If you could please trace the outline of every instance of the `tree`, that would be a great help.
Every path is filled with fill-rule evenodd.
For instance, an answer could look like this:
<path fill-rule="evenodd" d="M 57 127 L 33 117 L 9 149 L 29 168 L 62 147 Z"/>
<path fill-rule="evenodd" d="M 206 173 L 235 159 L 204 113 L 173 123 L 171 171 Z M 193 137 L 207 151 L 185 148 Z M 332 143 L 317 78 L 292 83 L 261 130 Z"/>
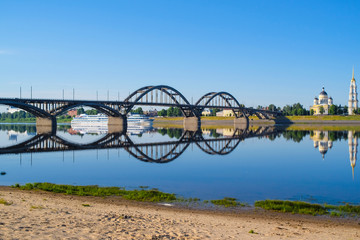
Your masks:
<path fill-rule="evenodd" d="M 310 115 L 314 115 L 314 110 L 312 108 L 310 111 Z"/>
<path fill-rule="evenodd" d="M 345 105 L 343 108 L 343 114 L 347 114 L 348 112 L 348 107 Z"/>
<path fill-rule="evenodd" d="M 143 114 L 143 109 L 140 107 L 138 107 L 138 108 L 130 112 L 137 114 Z"/>
<path fill-rule="evenodd" d="M 276 111 L 277 109 L 275 105 L 274 104 L 270 104 L 268 107 L 268 110 L 272 111 Z"/>
<path fill-rule="evenodd" d="M 158 116 L 162 116 L 163 117 L 167 115 L 167 111 L 164 109 L 162 109 L 162 110 L 158 112 Z"/>
<path fill-rule="evenodd" d="M 323 107 L 324 106 L 320 106 L 319 110 L 320 114 L 323 114 L 325 111 Z"/>
<path fill-rule="evenodd" d="M 85 112 L 83 107 L 79 108 L 77 110 L 77 115 L 84 114 Z"/>
<path fill-rule="evenodd" d="M 167 116 L 169 117 L 174 116 L 174 109 L 175 108 L 172 107 L 168 108 L 167 112 Z"/>
<path fill-rule="evenodd" d="M 329 110 L 329 114 L 332 115 L 336 115 L 338 110 L 336 105 L 331 105 Z"/>

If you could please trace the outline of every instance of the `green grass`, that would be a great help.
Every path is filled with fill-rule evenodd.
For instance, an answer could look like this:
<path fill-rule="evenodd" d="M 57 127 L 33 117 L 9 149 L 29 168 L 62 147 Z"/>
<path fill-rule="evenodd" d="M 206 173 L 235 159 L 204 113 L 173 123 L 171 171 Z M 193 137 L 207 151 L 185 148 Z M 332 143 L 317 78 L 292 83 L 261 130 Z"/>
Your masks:
<path fill-rule="evenodd" d="M 245 204 L 239 202 L 234 198 L 225 197 L 225 198 L 217 200 L 211 200 L 210 202 L 215 205 L 226 207 L 232 207 L 241 206 L 245 206 Z"/>
<path fill-rule="evenodd" d="M 1 198 L 0 199 L 0 204 L 2 204 L 8 206 L 12 204 L 11 202 L 7 202 L 7 201 Z"/>
<path fill-rule="evenodd" d="M 290 120 L 307 120 L 324 121 L 360 121 L 360 115 L 352 115 L 348 116 L 336 115 L 323 115 L 319 116 L 285 116 Z"/>
<path fill-rule="evenodd" d="M 82 204 L 82 206 L 86 207 L 90 207 L 90 205 L 88 204 Z"/>
<path fill-rule="evenodd" d="M 34 209 L 44 209 L 44 207 L 39 205 L 37 206 L 33 205 L 29 208 Z"/>
<path fill-rule="evenodd" d="M 337 206 L 331 205 L 326 205 L 314 204 L 298 201 L 293 201 L 271 200 L 265 200 L 261 201 L 255 201 L 255 207 L 259 207 L 268 210 L 272 210 L 282 212 L 286 212 L 303 214 L 318 215 L 326 215 L 330 214 L 330 216 L 340 216 L 351 215 L 353 216 L 360 215 L 360 206 L 349 205 L 349 204 Z"/>
<path fill-rule="evenodd" d="M 103 197 L 110 196 L 120 196 L 126 199 L 132 200 L 152 202 L 165 202 L 174 201 L 177 199 L 175 194 L 161 192 L 155 189 L 145 190 L 146 189 L 136 190 L 125 190 L 124 188 L 114 187 L 100 187 L 95 185 L 89 186 L 83 186 L 61 185 L 49 183 L 36 183 L 32 184 L 28 183 L 22 186 L 17 184 L 12 187 L 18 188 L 24 190 L 41 190 L 58 193 L 62 193 L 71 195 L 88 196 L 99 196 Z"/>
<path fill-rule="evenodd" d="M 254 230 L 250 230 L 249 233 L 254 234 L 259 234 L 254 231 Z"/>
<path fill-rule="evenodd" d="M 260 207 L 267 210 L 273 210 L 281 212 L 287 212 L 305 214 L 317 215 L 321 215 L 328 214 L 328 213 L 327 209 L 323 206 L 318 204 L 312 204 L 304 202 L 298 201 L 292 201 L 272 200 L 266 200 L 262 201 L 256 201 L 255 203 L 255 207 Z"/>

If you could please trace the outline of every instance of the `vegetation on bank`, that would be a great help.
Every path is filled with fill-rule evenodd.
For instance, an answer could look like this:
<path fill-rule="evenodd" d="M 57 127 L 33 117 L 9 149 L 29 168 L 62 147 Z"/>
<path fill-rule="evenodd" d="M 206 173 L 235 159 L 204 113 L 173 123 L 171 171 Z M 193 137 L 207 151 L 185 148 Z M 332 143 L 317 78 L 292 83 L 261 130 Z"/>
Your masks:
<path fill-rule="evenodd" d="M 245 206 L 247 205 L 236 200 L 238 199 L 235 198 L 225 197 L 225 198 L 217 200 L 211 200 L 210 202 L 215 205 L 226 207 L 234 207 L 241 206 Z"/>
<path fill-rule="evenodd" d="M 349 205 L 349 204 L 337 206 L 325 204 L 324 205 L 307 203 L 308 202 L 295 201 L 271 200 L 265 200 L 261 201 L 255 201 L 255 207 L 259 207 L 267 210 L 271 210 L 281 212 L 286 212 L 302 214 L 317 215 L 321 215 L 342 216 L 348 216 L 348 215 L 352 216 L 360 214 L 360 206 Z"/>
<path fill-rule="evenodd" d="M 126 199 L 131 200 L 143 201 L 152 202 L 165 202 L 174 201 L 177 199 L 175 194 L 161 192 L 156 189 L 125 190 L 124 188 L 114 187 L 100 187 L 95 185 L 89 186 L 57 185 L 59 184 L 45 183 L 36 183 L 32 184 L 28 183 L 24 185 L 15 184 L 13 187 L 18 188 L 24 190 L 42 190 L 50 192 L 61 193 L 72 195 L 87 196 L 99 196 L 103 197 L 110 196 L 120 196 Z"/>
<path fill-rule="evenodd" d="M 48 183 L 28 183 L 24 185 L 16 184 L 10 187 L 22 189 L 23 190 L 40 190 L 57 193 L 82 196 L 98 196 L 102 197 L 115 196 L 120 196 L 125 199 L 131 200 L 151 202 L 198 202 L 201 200 L 197 198 L 192 198 L 186 199 L 181 197 L 177 197 L 175 194 L 162 192 L 157 189 L 148 189 L 148 187 L 138 187 L 141 189 L 129 190 L 118 187 L 100 187 L 96 185 L 84 186 L 65 185 Z M 360 216 L 360 205 L 349 205 L 349 204 L 337 206 L 324 204 L 325 205 L 306 203 L 308 202 L 294 201 L 272 200 L 255 201 L 255 207 L 259 207 L 268 210 L 301 214 L 320 215 L 343 216 Z M 224 197 L 226 198 L 215 200 L 204 200 L 203 203 L 211 203 L 214 205 L 225 207 L 238 207 L 249 206 L 234 199 L 236 198 Z M 0 198 L 0 204 L 11 204 Z"/>
<path fill-rule="evenodd" d="M 291 121 L 296 121 L 303 120 L 312 121 L 310 120 L 317 121 L 360 121 L 360 115 L 351 115 L 347 116 L 339 115 L 318 115 L 314 116 L 314 115 L 312 116 L 287 116 L 286 118 L 290 120 Z"/>
<path fill-rule="evenodd" d="M 0 198 L 0 204 L 8 206 L 12 204 L 11 202 L 8 202 L 2 198 Z"/>

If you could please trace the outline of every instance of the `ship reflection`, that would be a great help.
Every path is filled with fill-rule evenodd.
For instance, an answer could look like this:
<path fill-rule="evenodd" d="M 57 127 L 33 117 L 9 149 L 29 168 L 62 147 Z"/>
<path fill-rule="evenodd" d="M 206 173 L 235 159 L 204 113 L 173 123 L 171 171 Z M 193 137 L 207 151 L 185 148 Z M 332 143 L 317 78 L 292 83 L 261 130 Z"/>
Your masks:
<path fill-rule="evenodd" d="M 102 125 L 96 126 L 98 125 L 88 126 L 81 126 L 71 125 L 71 128 L 67 130 L 68 133 L 72 135 L 86 135 L 84 134 L 99 135 L 108 134 L 108 125 Z M 151 132 L 153 129 L 152 124 L 138 124 L 132 123 L 127 125 L 127 134 L 130 135 L 141 135 L 145 133 Z"/>

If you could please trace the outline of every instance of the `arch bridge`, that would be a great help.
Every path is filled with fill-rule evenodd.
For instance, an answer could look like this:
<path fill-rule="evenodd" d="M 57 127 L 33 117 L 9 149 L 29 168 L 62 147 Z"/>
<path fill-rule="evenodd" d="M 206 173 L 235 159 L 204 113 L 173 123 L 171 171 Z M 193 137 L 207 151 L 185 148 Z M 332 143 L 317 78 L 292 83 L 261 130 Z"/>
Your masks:
<path fill-rule="evenodd" d="M 126 128 L 126 115 L 136 106 L 149 106 L 178 107 L 182 113 L 184 120 L 184 129 L 197 130 L 201 124 L 200 118 L 204 109 L 214 108 L 213 109 L 231 110 L 235 118 L 234 124 L 249 124 L 249 116 L 255 115 L 260 119 L 269 119 L 282 114 L 277 112 L 247 108 L 240 104 L 234 96 L 226 92 L 210 92 L 201 97 L 195 104 L 191 104 L 179 91 L 169 86 L 163 85 L 156 86 L 147 86 L 139 89 L 130 94 L 124 101 L 83 100 L 55 99 L 5 98 L 0 98 L 0 104 L 19 108 L 33 114 L 36 118 L 36 122 L 39 132 L 52 132 L 56 130 L 56 117 L 65 113 L 69 110 L 81 106 L 85 106 L 94 108 L 108 116 L 109 132 L 119 132 Z"/>

